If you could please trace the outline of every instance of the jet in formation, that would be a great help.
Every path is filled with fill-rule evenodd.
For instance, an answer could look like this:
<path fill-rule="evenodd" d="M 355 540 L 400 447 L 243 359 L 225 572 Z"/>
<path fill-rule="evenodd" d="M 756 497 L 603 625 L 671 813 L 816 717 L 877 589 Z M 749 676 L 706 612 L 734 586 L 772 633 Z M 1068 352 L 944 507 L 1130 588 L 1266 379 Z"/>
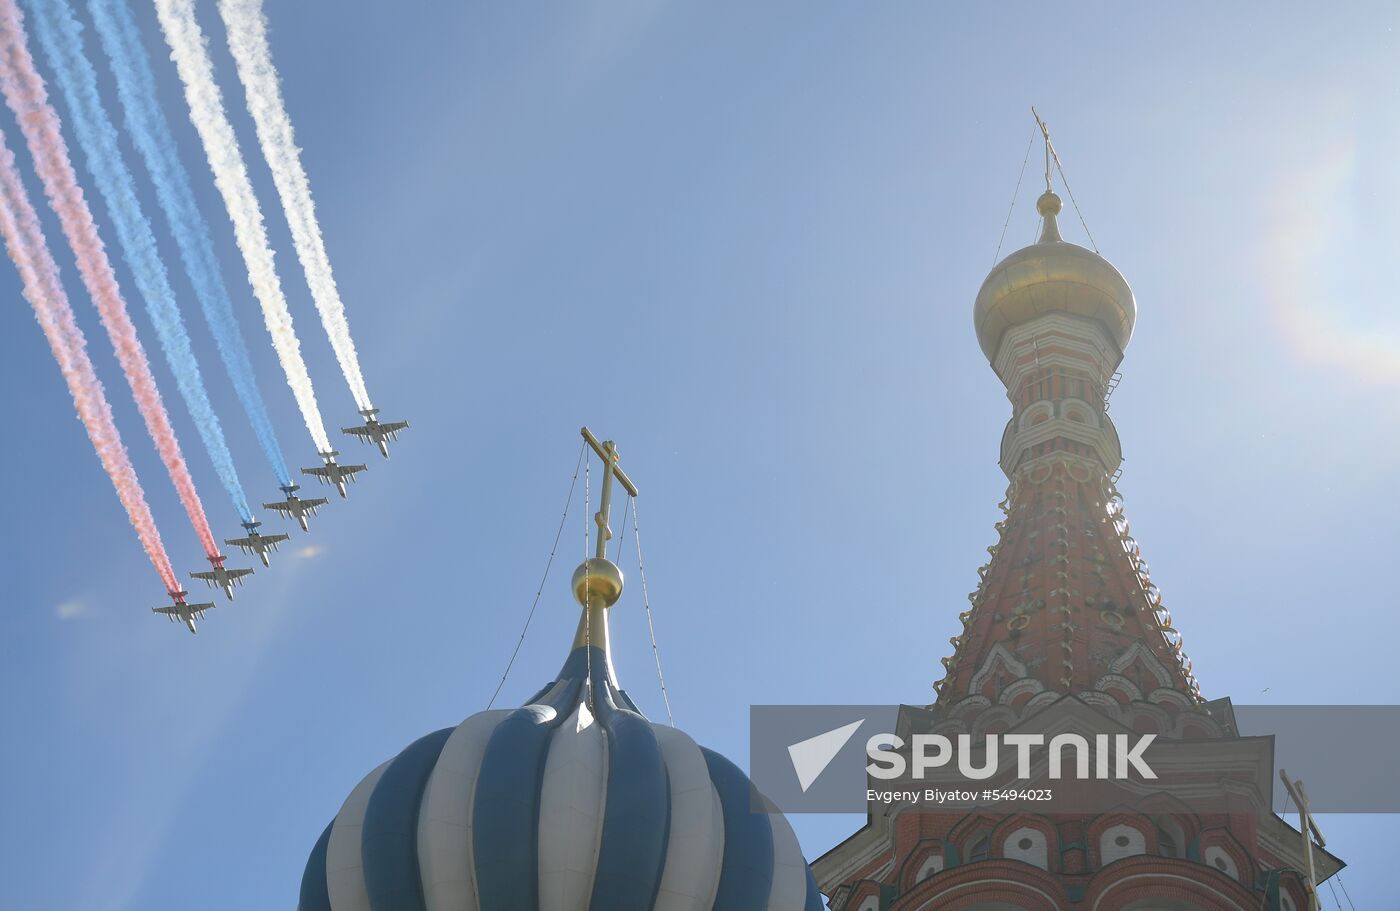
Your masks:
<path fill-rule="evenodd" d="M 172 600 L 172 605 L 152 608 L 153 612 L 166 615 L 171 622 L 184 622 L 187 627 L 192 634 L 197 633 L 196 619 L 201 619 L 205 610 L 213 609 L 216 605 L 212 602 L 189 604 L 185 600 L 189 593 L 183 590 L 171 590 L 169 594 Z"/>
<path fill-rule="evenodd" d="M 395 440 L 398 433 L 410 426 L 407 421 L 381 422 L 377 420 L 378 408 L 368 408 L 359 412 L 365 419 L 365 426 L 342 428 L 342 433 L 357 437 L 363 442 L 370 442 L 376 445 L 384 458 L 389 458 L 388 442 Z"/>
<path fill-rule="evenodd" d="M 285 500 L 261 504 L 264 508 L 269 509 L 286 518 L 295 519 L 304 532 L 309 531 L 307 519 L 315 515 L 318 508 L 327 504 L 327 498 L 318 497 L 304 499 L 297 496 L 295 492 L 300 489 L 298 485 L 285 485 L 280 488 L 285 495 Z"/>
<path fill-rule="evenodd" d="M 212 587 L 222 588 L 228 600 L 233 601 L 233 588 L 236 584 L 241 585 L 242 578 L 253 573 L 253 569 L 226 569 L 223 564 L 225 557 L 221 555 L 216 555 L 208 558 L 213 568 L 209 571 L 190 573 L 191 577 L 204 581 Z"/>
<path fill-rule="evenodd" d="M 358 412 L 365 420 L 364 426 L 342 428 L 342 432 L 376 446 L 384 458 L 389 458 L 388 443 L 396 441 L 398 434 L 409 427 L 408 421 L 379 422 L 377 408 L 367 408 Z M 329 502 L 323 497 L 302 498 L 296 495 L 300 485 L 288 484 L 280 487 L 285 499 L 261 504 L 284 518 L 295 519 L 304 533 L 309 531 L 308 519 Z M 341 498 L 347 498 L 346 483 L 368 468 L 363 464 L 341 464 L 337 462 L 338 451 L 332 450 L 318 453 L 325 463 L 321 466 L 300 469 L 304 473 L 335 487 Z M 265 567 L 270 566 L 270 554 L 290 537 L 286 534 L 264 534 L 258 531 L 261 521 L 244 522 L 245 536 L 225 540 L 225 544 L 239 548 L 243 553 L 257 556 Z M 188 592 L 173 588 L 169 593 L 171 605 L 152 608 L 154 612 L 164 614 L 173 622 L 183 622 L 193 634 L 197 632 L 196 620 L 202 619 L 203 612 L 216 606 L 213 602 L 187 603 Z M 212 570 L 189 573 L 193 577 L 221 590 L 231 602 L 234 587 L 242 584 L 243 578 L 253 573 L 253 569 L 230 569 L 225 567 L 223 554 L 209 557 Z"/>
<path fill-rule="evenodd" d="M 325 461 L 324 466 L 311 468 L 301 468 L 302 473 L 317 477 L 323 483 L 329 483 L 335 486 L 341 498 L 347 498 L 346 483 L 347 479 L 353 481 L 355 475 L 368 469 L 366 465 L 342 465 L 336 462 L 337 451 L 332 450 L 325 452 L 318 453 Z"/>
<path fill-rule="evenodd" d="M 242 523 L 247 533 L 246 537 L 231 539 L 225 539 L 225 544 L 237 547 L 246 554 L 258 556 L 265 567 L 270 566 L 269 553 L 277 550 L 279 544 L 289 539 L 289 534 L 280 534 L 264 535 L 255 530 L 262 524 L 257 521 Z"/>

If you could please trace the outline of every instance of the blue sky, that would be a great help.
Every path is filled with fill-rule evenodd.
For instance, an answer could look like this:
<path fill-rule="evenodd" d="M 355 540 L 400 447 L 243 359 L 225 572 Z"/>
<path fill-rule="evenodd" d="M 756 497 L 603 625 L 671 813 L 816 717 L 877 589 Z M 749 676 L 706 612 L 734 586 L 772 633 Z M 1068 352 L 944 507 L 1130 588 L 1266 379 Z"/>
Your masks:
<path fill-rule="evenodd" d="M 1390 265 L 1400 228 L 1400 70 L 1394 6 L 1012 5 L 613 2 L 571 4 L 271 4 L 273 47 L 371 393 L 386 415 L 414 421 L 389 463 L 347 440 L 371 472 L 192 638 L 148 613 L 162 593 L 84 436 L 11 268 L 0 268 L 0 368 L 10 432 L 0 460 L 7 508 L 5 612 L 0 613 L 1 861 L 9 905 L 30 910 L 288 907 L 309 848 L 356 780 L 416 737 L 484 708 L 512 649 L 543 569 L 584 424 L 615 440 L 637 484 L 657 634 L 677 722 L 700 741 L 744 762 L 751 702 L 925 702 L 993 533 L 1005 480 L 995 462 L 1008 405 L 973 336 L 970 306 L 993 256 L 1038 105 L 1051 127 L 1094 239 L 1133 284 L 1141 313 L 1111 412 L 1123 439 L 1126 510 L 1207 694 L 1248 702 L 1395 702 L 1394 448 L 1400 441 L 1400 330 Z M 167 107 L 214 233 L 288 458 L 308 465 L 313 452 L 274 359 L 150 9 L 138 7 Z M 327 423 L 348 425 L 355 413 L 301 278 L 212 3 L 200 4 L 230 111 L 245 146 Z M 187 572 L 202 556 L 124 389 L 66 250 L 55 249 L 173 558 Z M 565 582 L 582 549 L 583 510 L 576 503 L 564 549 L 502 698 L 523 700 L 558 669 L 577 619 Z M 1324 819 L 1357 907 L 1380 907 L 1388 896 L 1393 817 Z M 663 717 L 637 585 L 631 585 L 613 619 L 621 681 L 652 717 Z M 192 303 L 190 326 L 252 499 L 270 498 L 274 488 Z M 218 533 L 238 527 L 162 363 L 155 365 Z M 810 858 L 857 828 L 859 817 L 797 818 Z M 1033 239 L 1034 157 L 1002 252 Z M 128 274 L 117 265 L 139 326 L 151 337 Z M 161 229 L 178 292 L 189 292 Z"/>

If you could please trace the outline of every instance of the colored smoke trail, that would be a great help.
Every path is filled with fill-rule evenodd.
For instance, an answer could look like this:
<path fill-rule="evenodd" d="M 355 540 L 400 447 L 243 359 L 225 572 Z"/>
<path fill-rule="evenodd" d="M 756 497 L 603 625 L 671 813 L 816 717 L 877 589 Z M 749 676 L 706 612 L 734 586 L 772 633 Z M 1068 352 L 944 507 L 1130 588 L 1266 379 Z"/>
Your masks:
<path fill-rule="evenodd" d="M 83 52 L 81 28 L 66 0 L 31 0 L 33 30 L 53 70 L 71 116 L 71 123 L 88 163 L 88 169 L 111 214 L 119 245 L 145 303 L 170 369 L 216 471 L 243 523 L 252 522 L 252 515 L 217 415 L 212 405 L 151 227 L 141 208 L 131 173 L 123 161 L 116 130 L 102 105 L 95 71 Z"/>
<path fill-rule="evenodd" d="M 79 416 L 142 545 L 169 592 L 180 587 L 138 479 L 116 427 L 109 404 L 86 350 L 86 343 L 59 278 L 57 266 L 49 250 L 36 213 L 24 189 L 13 155 L 0 133 L 0 230 L 8 251 L 21 276 L 24 296 L 30 303 L 64 377 Z"/>
<path fill-rule="evenodd" d="M 260 390 L 245 341 L 235 318 L 230 296 L 222 274 L 206 222 L 198 208 L 187 171 L 176 154 L 177 147 L 168 122 L 158 100 L 154 78 L 138 29 L 126 4 L 120 0 L 91 0 L 89 7 L 96 30 L 113 71 L 127 131 L 147 167 L 183 263 L 237 395 L 280 486 L 293 483 Z"/>
<path fill-rule="evenodd" d="M 295 248 L 317 308 L 345 378 L 360 410 L 372 408 L 345 313 L 326 251 L 309 186 L 280 89 L 268 45 L 262 0 L 220 0 L 218 6 L 227 29 L 228 43 L 247 97 L 248 107 L 290 227 Z"/>
<path fill-rule="evenodd" d="M 205 38 L 195 18 L 191 0 L 155 0 L 161 27 L 182 81 L 191 119 L 200 137 L 213 175 L 235 229 L 235 238 L 247 266 L 249 280 L 258 299 L 277 354 L 318 452 L 332 450 L 276 270 L 261 213 L 233 129 L 227 118 L 206 49 Z"/>
<path fill-rule="evenodd" d="M 208 556 L 218 555 L 217 546 L 146 357 L 74 171 L 61 132 L 59 117 L 47 100 L 46 91 L 27 48 L 22 15 L 14 0 L 0 0 L 0 91 L 17 118 L 51 206 L 74 253 L 84 285 L 98 309 L 141 414 Z"/>

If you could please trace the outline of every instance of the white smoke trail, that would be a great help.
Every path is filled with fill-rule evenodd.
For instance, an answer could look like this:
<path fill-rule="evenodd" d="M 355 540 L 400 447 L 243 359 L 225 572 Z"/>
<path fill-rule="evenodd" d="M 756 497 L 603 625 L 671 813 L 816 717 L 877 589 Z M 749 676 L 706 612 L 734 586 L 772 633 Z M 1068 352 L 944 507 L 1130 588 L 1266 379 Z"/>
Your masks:
<path fill-rule="evenodd" d="M 294 244 L 320 317 L 359 410 L 371 408 L 351 334 L 323 240 L 307 178 L 279 86 L 277 73 L 271 58 L 261 0 L 219 0 L 219 9 L 227 30 L 229 48 L 232 52 L 264 155 L 270 169 L 291 230 Z"/>
<path fill-rule="evenodd" d="M 213 175 L 235 229 L 235 238 L 246 263 L 249 281 L 260 304 L 275 350 L 318 452 L 331 449 L 293 323 L 275 268 L 274 259 L 260 211 L 234 131 L 227 118 L 206 47 L 206 40 L 194 16 L 192 0 L 156 0 L 155 4 L 161 27 L 182 81 L 191 119 L 200 137 Z"/>

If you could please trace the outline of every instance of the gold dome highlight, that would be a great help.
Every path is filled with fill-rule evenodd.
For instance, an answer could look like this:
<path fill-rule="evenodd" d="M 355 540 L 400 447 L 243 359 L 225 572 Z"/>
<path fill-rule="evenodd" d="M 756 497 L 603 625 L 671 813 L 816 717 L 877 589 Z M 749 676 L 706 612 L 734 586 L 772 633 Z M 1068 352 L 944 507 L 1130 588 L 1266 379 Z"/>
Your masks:
<path fill-rule="evenodd" d="M 1045 221 L 1041 236 L 1037 243 L 1012 253 L 995 266 L 984 281 L 975 301 L 974 322 L 980 345 L 989 361 L 994 361 L 1005 331 L 1047 313 L 1061 312 L 1097 321 L 1106 329 L 1121 355 L 1131 337 L 1136 315 L 1136 305 L 1130 286 L 1116 268 L 1096 252 L 1062 240 L 1055 219 L 1061 208 L 1061 199 L 1049 190 L 1037 200 L 1037 209 Z"/>

